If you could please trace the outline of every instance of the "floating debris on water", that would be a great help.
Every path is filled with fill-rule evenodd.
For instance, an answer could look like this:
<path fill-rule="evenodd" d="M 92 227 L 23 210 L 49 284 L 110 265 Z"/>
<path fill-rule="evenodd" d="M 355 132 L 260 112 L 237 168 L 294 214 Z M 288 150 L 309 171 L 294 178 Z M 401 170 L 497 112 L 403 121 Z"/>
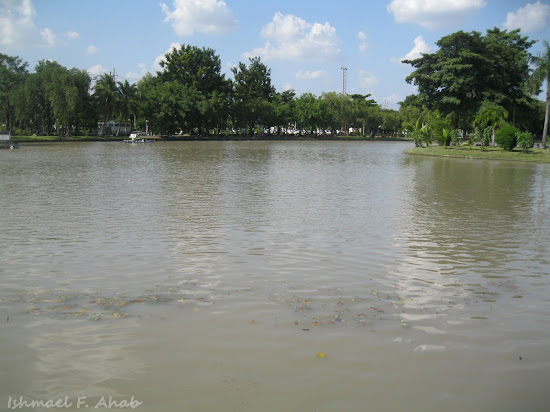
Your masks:
<path fill-rule="evenodd" d="M 21 311 L 27 314 L 69 317 L 82 317 L 86 314 L 90 321 L 98 321 L 104 319 L 123 319 L 130 316 L 128 309 L 131 305 L 142 304 L 170 304 L 175 302 L 196 305 L 209 305 L 213 303 L 205 297 L 183 297 L 181 292 L 171 287 L 147 290 L 138 296 L 130 296 L 124 293 L 119 293 L 112 296 L 102 296 L 98 293 L 80 293 L 60 291 L 23 292 L 11 291 L 4 296 L 1 303 L 5 305 L 10 305 L 10 312 L 14 313 L 14 307 L 21 304 Z M 6 322 L 10 321 L 8 316 Z"/>

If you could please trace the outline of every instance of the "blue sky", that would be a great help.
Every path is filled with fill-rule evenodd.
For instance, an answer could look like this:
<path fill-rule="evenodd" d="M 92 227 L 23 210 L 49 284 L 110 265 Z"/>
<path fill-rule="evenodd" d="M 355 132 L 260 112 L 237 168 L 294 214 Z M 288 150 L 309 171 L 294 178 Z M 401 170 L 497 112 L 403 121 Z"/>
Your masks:
<path fill-rule="evenodd" d="M 536 55 L 543 40 L 550 40 L 550 1 L 492 0 L 358 0 L 325 1 L 295 0 L 262 1 L 238 0 L 28 0 L 0 0 L 0 52 L 12 56 L 18 56 L 29 63 L 30 70 L 41 59 L 55 60 L 65 66 L 88 70 L 93 75 L 116 70 L 118 80 L 136 81 L 145 73 L 159 70 L 158 61 L 173 45 L 186 44 L 213 48 L 220 57 L 226 77 L 232 77 L 230 68 L 242 61 L 248 63 L 248 57 L 259 56 L 271 70 L 273 83 L 278 91 L 292 88 L 299 94 L 342 90 L 342 67 L 347 67 L 347 93 L 371 94 L 383 107 L 398 109 L 397 103 L 416 90 L 404 81 L 412 68 L 399 61 L 405 57 L 416 57 L 421 52 L 436 51 L 435 41 L 458 30 L 483 32 L 496 26 L 505 29 L 521 28 L 523 34 L 540 41 L 531 49 Z"/>

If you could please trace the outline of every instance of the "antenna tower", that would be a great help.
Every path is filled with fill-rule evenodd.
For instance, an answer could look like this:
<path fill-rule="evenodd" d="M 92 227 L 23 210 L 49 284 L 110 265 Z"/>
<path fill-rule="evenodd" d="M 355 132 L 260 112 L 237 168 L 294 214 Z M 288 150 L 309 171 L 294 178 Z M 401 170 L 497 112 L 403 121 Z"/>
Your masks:
<path fill-rule="evenodd" d="M 346 85 L 347 87 L 346 81 L 347 83 L 347 67 L 343 67 L 345 66 L 341 67 L 341 68 L 343 72 L 343 83 L 342 94 L 345 95 L 347 94 Z"/>

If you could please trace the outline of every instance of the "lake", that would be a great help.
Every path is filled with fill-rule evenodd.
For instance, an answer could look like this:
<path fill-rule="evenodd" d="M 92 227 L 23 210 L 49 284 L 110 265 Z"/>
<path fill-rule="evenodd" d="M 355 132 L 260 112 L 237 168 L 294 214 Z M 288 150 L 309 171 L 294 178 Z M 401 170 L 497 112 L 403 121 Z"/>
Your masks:
<path fill-rule="evenodd" d="M 89 143 L 22 144 L 18 151 L 0 151 L 0 410 L 50 410 L 54 403 L 63 410 L 134 408 L 139 411 L 548 411 L 550 400 L 550 165 L 412 156 L 403 153 L 411 142 L 253 141 L 248 142 L 158 142 L 154 144 Z"/>

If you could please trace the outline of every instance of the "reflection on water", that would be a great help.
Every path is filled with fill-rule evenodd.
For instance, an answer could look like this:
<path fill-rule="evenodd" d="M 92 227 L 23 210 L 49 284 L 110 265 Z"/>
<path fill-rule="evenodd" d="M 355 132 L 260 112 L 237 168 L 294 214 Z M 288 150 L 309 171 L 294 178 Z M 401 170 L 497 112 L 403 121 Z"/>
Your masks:
<path fill-rule="evenodd" d="M 5 217 L 0 224 L 0 409 L 6 407 L 8 396 L 47 399 L 68 396 L 75 402 L 79 395 L 95 401 L 103 396 L 144 401 L 139 410 L 363 410 L 367 404 L 373 410 L 541 410 L 548 404 L 547 383 L 550 376 L 549 284 L 550 168 L 546 165 L 412 157 L 402 154 L 408 144 L 341 142 L 196 142 L 137 146 L 112 143 L 29 145 L 16 152 L 0 153 L 0 209 Z"/>

